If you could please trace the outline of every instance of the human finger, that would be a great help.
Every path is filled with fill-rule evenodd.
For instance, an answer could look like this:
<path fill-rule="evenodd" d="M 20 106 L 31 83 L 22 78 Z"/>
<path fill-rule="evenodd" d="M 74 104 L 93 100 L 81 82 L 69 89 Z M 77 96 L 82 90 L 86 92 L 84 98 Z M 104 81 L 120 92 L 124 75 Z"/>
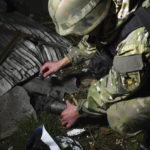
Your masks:
<path fill-rule="evenodd" d="M 66 100 L 66 104 L 68 108 L 71 104 L 69 100 Z"/>
<path fill-rule="evenodd" d="M 61 119 L 61 121 L 67 121 L 68 120 L 68 116 L 66 115 L 64 115 Z"/>
<path fill-rule="evenodd" d="M 63 118 L 62 118 L 59 120 L 62 122 L 67 120 Z"/>
<path fill-rule="evenodd" d="M 63 117 L 64 115 L 64 111 L 63 111 L 60 116 Z"/>
<path fill-rule="evenodd" d="M 40 69 L 40 73 L 41 73 L 48 68 L 48 64 L 46 62 Z"/>
<path fill-rule="evenodd" d="M 67 124 L 67 121 L 61 121 L 62 126 L 63 125 Z"/>
<path fill-rule="evenodd" d="M 42 75 L 45 77 L 46 77 L 52 73 L 52 72 L 53 71 L 49 70 Z"/>
<path fill-rule="evenodd" d="M 65 126 L 68 128 L 70 128 L 72 125 L 72 123 L 68 122 L 69 123 Z"/>
<path fill-rule="evenodd" d="M 64 110 L 61 114 L 61 115 L 59 116 L 64 117 L 65 113 L 66 115 L 66 110 Z"/>

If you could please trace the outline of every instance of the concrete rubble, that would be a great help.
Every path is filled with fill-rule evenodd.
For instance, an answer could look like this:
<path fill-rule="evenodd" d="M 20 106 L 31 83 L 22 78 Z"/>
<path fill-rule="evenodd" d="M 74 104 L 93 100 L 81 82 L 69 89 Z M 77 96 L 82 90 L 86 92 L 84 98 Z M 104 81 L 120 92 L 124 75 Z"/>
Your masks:
<path fill-rule="evenodd" d="M 29 17 L 27 17 L 17 12 L 5 13 L 7 9 L 5 1 L 1 0 L 0 3 L 0 52 L 0 117 L 0 140 L 9 136 L 16 130 L 19 123 L 24 119 L 32 117 L 36 118 L 36 113 L 34 109 L 30 103 L 31 100 L 28 93 L 35 93 L 46 97 L 51 96 L 61 99 L 63 99 L 65 92 L 74 92 L 77 90 L 76 83 L 76 78 L 71 78 L 67 80 L 62 81 L 61 84 L 56 84 L 57 80 L 52 83 L 51 77 L 46 78 L 45 80 L 37 78 L 38 76 L 40 67 L 47 61 L 56 61 L 62 58 L 66 55 L 68 47 L 72 45 L 70 42 L 56 33 L 53 28 L 50 27 L 48 28 Z M 29 4 L 22 0 L 20 2 L 20 6 L 24 3 Z"/>
<path fill-rule="evenodd" d="M 34 109 L 30 103 L 30 98 L 27 93 L 22 87 L 18 86 L 17 86 L 11 90 L 11 91 L 0 97 L 0 139 L 3 139 L 9 136 L 16 130 L 19 123 L 20 122 L 26 118 L 31 117 L 31 116 L 36 119 L 36 113 Z"/>
<path fill-rule="evenodd" d="M 1 64 L 0 69 L 0 95 L 2 95 L 19 83 L 25 81 L 39 72 L 39 70 L 42 65 L 43 64 L 48 61 L 56 61 L 64 57 L 64 56 L 67 52 L 67 48 L 72 44 L 62 37 L 58 35 L 52 30 L 47 28 L 28 17 L 26 17 L 18 13 L 12 13 L 10 14 L 0 14 L 0 30 L 1 28 L 0 46 L 2 50 L 6 52 L 10 52 L 5 61 Z M 1 43 L 4 43 L 3 46 Z M 3 29 L 4 27 L 5 31 Z M 13 39 L 15 38 L 16 40 Z"/>

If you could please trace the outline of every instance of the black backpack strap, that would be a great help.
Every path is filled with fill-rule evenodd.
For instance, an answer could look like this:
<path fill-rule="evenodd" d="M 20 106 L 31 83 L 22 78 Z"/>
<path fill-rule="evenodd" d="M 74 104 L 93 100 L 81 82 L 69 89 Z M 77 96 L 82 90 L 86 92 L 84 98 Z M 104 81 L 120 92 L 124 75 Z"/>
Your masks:
<path fill-rule="evenodd" d="M 119 36 L 117 42 L 120 42 L 124 39 L 133 31 L 137 29 L 142 26 L 144 25 L 136 18 L 138 17 L 134 15 L 134 16 L 129 19 L 122 28 L 119 34 Z"/>
<path fill-rule="evenodd" d="M 135 30 L 139 28 L 140 27 L 144 26 L 150 34 L 150 7 L 147 8 L 139 7 L 134 13 L 132 17 L 128 20 L 122 28 L 120 33 L 119 34 L 118 41 L 117 39 L 117 44 L 127 37 L 129 34 L 130 33 Z"/>
<path fill-rule="evenodd" d="M 107 62 L 108 58 L 107 58 L 107 53 L 105 53 L 105 57 L 106 59 L 102 59 L 102 57 L 104 57 L 103 53 L 99 54 L 101 55 L 99 57 L 96 53 L 93 57 L 92 60 L 93 69 L 93 73 L 97 78 L 97 79 L 102 77 L 102 75 L 106 75 L 111 67 L 113 60 L 113 58 L 109 57 L 109 54 L 111 56 L 115 56 L 116 52 L 116 49 L 119 43 L 123 40 L 133 31 L 139 28 L 144 26 L 150 34 L 150 8 L 147 8 L 139 7 L 130 17 L 124 24 L 120 29 L 120 30 L 116 39 L 109 44 L 110 45 L 106 47 L 108 53 L 109 61 L 110 62 L 108 66 Z M 107 65 L 102 65 L 105 64 Z"/>
<path fill-rule="evenodd" d="M 114 56 L 116 52 L 117 45 L 123 40 L 133 31 L 139 28 L 139 27 L 143 27 L 144 26 L 150 34 L 150 7 L 147 8 L 139 7 L 133 14 L 125 23 L 120 29 L 120 33 L 119 31 L 118 34 L 117 39 L 111 43 L 109 47 L 109 50 Z"/>
<path fill-rule="evenodd" d="M 134 12 L 136 13 L 134 13 L 137 19 L 142 25 L 142 26 L 146 26 L 145 27 L 150 34 L 150 7 L 146 8 L 141 7 L 137 9 L 138 10 Z"/>
<path fill-rule="evenodd" d="M 133 31 L 137 29 L 138 29 L 138 28 L 143 26 L 143 23 L 139 20 L 138 16 L 133 13 L 132 17 L 131 15 L 130 17 L 124 24 L 120 29 L 120 31 L 118 33 L 117 39 L 116 37 L 115 40 L 111 42 L 107 48 L 112 55 L 114 56 L 116 53 L 116 49 L 119 43 L 123 40 Z"/>

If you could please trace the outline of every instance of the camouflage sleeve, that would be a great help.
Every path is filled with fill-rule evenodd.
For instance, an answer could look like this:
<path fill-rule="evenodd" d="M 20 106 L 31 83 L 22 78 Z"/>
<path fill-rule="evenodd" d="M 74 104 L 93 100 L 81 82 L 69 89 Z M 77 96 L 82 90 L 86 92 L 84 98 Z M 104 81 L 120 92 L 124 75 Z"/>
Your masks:
<path fill-rule="evenodd" d="M 76 47 L 73 47 L 75 46 L 69 47 L 68 52 L 68 54 L 66 55 L 69 59 L 73 65 L 80 63 L 90 58 L 91 58 L 91 56 L 95 53 L 96 49 L 96 48 L 97 47 L 93 46 L 87 42 L 87 40 L 89 36 L 87 34 L 86 37 L 85 35 Z"/>
<path fill-rule="evenodd" d="M 149 64 L 150 52 L 149 50 L 150 46 L 149 34 L 144 27 L 142 27 L 137 29 L 128 35 L 126 39 L 125 39 L 121 42 L 120 43 L 117 48 L 117 55 L 114 57 L 124 58 L 128 56 L 140 55 L 142 56 L 143 68 L 138 70 L 133 70 L 129 72 L 123 73 L 125 74 L 119 73 L 117 70 L 116 72 L 112 66 L 112 68 L 109 72 L 109 74 L 102 78 L 96 83 L 89 88 L 87 99 L 78 105 L 78 108 L 79 112 L 83 112 L 90 115 L 99 115 L 99 116 L 107 113 L 107 108 L 108 110 L 109 106 L 116 102 L 121 101 L 128 98 L 128 97 L 132 95 L 140 89 L 148 77 Z M 129 68 L 131 66 L 134 64 L 130 64 Z"/>

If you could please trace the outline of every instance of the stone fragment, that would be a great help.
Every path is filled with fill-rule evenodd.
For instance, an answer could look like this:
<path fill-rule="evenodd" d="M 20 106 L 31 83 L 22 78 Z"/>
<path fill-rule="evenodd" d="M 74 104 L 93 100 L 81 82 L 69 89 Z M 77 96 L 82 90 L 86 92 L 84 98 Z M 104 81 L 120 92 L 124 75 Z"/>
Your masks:
<path fill-rule="evenodd" d="M 42 79 L 44 80 L 37 78 L 35 78 L 23 85 L 24 88 L 31 93 L 35 93 L 44 95 L 51 96 L 55 97 L 56 99 L 61 98 L 59 99 L 63 99 L 64 95 L 64 93 L 73 93 L 78 91 L 77 84 L 76 86 L 77 79 L 74 77 L 69 77 L 66 79 L 59 80 L 57 77 L 53 78 L 54 77 L 48 77 L 50 78 Z"/>
<path fill-rule="evenodd" d="M 11 135 L 17 128 L 17 127 L 21 121 L 30 117 L 32 117 L 36 119 L 36 113 L 33 108 L 31 104 L 30 103 L 30 98 L 27 93 L 22 87 L 18 86 L 16 86 L 10 91 L 4 95 L 0 97 L 0 140 L 5 138 Z"/>

